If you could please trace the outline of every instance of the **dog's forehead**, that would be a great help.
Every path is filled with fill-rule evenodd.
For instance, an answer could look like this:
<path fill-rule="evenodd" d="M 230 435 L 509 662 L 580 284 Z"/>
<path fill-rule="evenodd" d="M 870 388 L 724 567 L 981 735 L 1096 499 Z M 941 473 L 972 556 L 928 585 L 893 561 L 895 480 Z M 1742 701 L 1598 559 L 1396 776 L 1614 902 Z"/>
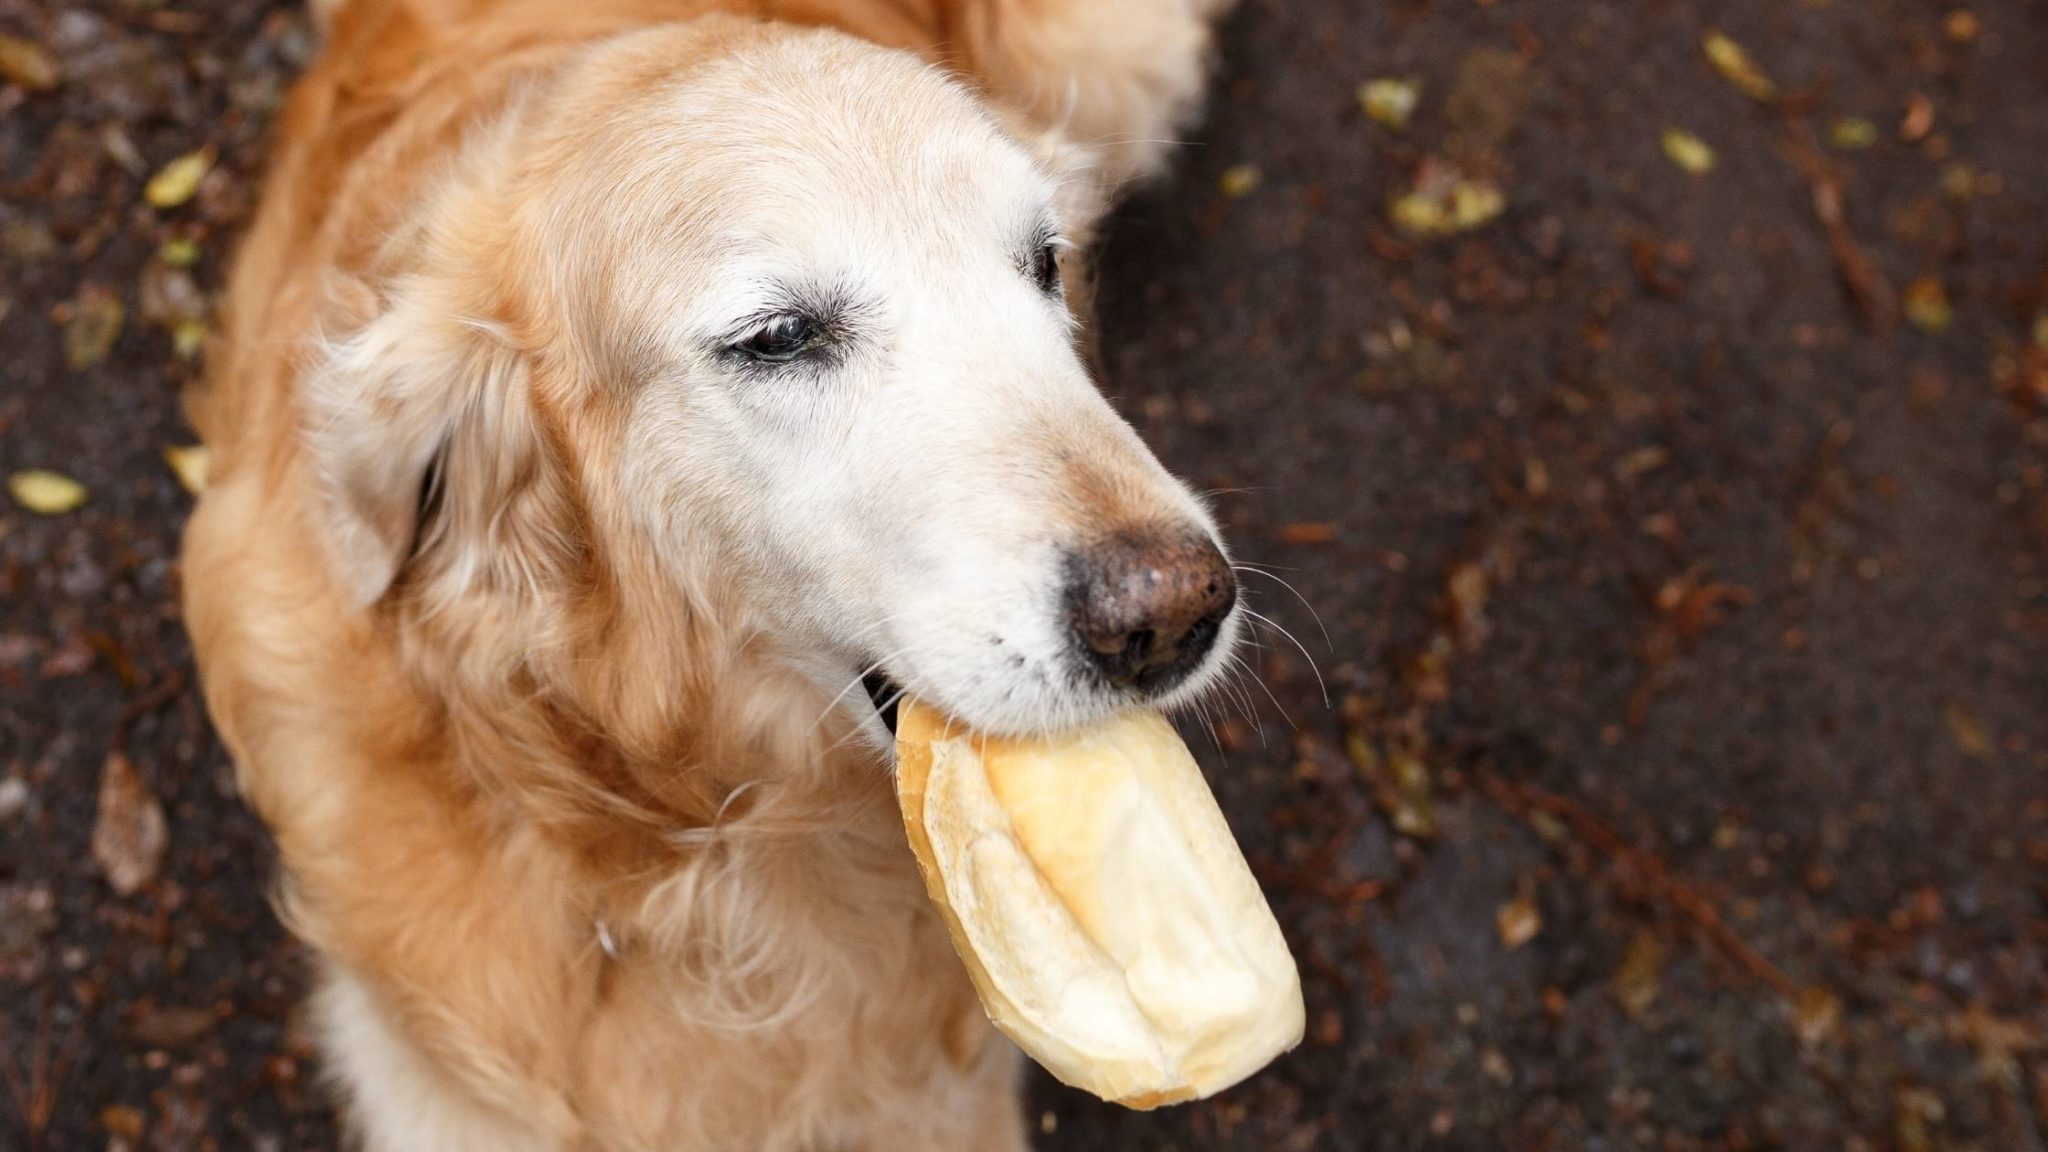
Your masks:
<path fill-rule="evenodd" d="M 717 62 L 673 90 L 664 110 L 690 213 L 708 236 L 788 235 L 792 226 L 979 234 L 1026 229 L 1053 196 L 1053 183 L 1019 144 L 1000 130 L 967 88 L 909 55 L 823 33 L 780 38 Z"/>

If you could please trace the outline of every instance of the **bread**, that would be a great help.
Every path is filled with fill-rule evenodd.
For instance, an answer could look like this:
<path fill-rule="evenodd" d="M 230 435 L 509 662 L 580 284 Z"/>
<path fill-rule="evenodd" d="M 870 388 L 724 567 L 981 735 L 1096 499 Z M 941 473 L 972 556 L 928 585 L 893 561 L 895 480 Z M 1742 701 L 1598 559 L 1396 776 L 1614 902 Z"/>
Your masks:
<path fill-rule="evenodd" d="M 929 707 L 906 699 L 898 715 L 898 792 L 909 836 L 927 884 L 993 1023 L 1060 1080 L 1138 1110 L 1210 1095 L 1245 1078 L 1300 1041 L 1305 1016 L 1298 973 L 1281 933 L 1192 757 L 1167 721 L 1155 713 L 1136 712 L 1051 740 L 997 738 L 971 733 Z"/>

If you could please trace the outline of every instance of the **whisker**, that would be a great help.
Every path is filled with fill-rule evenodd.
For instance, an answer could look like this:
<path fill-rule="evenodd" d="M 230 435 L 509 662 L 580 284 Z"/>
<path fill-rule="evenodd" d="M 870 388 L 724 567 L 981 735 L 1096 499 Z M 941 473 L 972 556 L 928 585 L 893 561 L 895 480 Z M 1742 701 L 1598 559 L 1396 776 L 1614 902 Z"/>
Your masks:
<path fill-rule="evenodd" d="M 1270 688 L 1255 672 L 1246 665 L 1246 671 L 1251 674 L 1251 679 L 1262 689 L 1292 729 L 1299 731 L 1299 725 L 1293 719 L 1291 715 Z M 1242 666 L 1242 659 L 1232 653 L 1232 659 L 1238 661 Z"/>
<path fill-rule="evenodd" d="M 1288 581 L 1272 572 L 1256 566 L 1239 563 L 1232 563 L 1233 570 L 1257 574 L 1273 580 L 1293 595 L 1308 611 L 1318 626 L 1328 650 L 1334 654 L 1334 644 L 1318 612 L 1310 601 Z"/>
<path fill-rule="evenodd" d="M 1295 647 L 1309 664 L 1318 684 L 1325 708 L 1331 706 L 1327 687 L 1313 657 L 1294 635 L 1276 622 L 1245 605 L 1243 609 L 1252 620 L 1262 623 L 1277 631 Z"/>

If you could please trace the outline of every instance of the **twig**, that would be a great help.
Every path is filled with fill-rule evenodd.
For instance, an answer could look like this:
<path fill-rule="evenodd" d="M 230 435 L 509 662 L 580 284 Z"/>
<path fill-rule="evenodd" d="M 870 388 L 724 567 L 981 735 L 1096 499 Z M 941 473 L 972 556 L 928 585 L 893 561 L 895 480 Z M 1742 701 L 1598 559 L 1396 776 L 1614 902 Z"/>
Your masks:
<path fill-rule="evenodd" d="M 1509 781 L 1489 773 L 1482 777 L 1482 790 L 1504 809 L 1527 824 L 1537 812 L 1560 820 L 1578 839 L 1611 861 L 1625 891 L 1640 903 L 1663 903 L 1689 921 L 1727 958 L 1752 977 L 1768 985 L 1796 1007 L 1801 986 L 1728 926 L 1713 901 L 1687 882 L 1672 875 L 1660 859 L 1628 843 L 1605 822 L 1574 801 L 1529 785 Z"/>
<path fill-rule="evenodd" d="M 1846 221 L 1841 184 L 1820 149 L 1811 127 L 1802 114 L 1790 113 L 1784 119 L 1787 150 L 1794 166 L 1810 188 L 1815 214 L 1824 228 L 1834 260 L 1864 327 L 1879 337 L 1888 336 L 1898 319 L 1897 299 L 1889 284 L 1864 253 Z"/>

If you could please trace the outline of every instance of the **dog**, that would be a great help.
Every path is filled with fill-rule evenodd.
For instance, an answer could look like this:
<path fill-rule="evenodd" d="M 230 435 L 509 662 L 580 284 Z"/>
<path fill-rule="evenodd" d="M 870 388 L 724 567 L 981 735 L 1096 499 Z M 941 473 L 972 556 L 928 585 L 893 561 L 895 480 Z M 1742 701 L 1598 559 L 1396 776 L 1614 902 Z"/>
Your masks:
<path fill-rule="evenodd" d="M 353 1138 L 373 1152 L 905 1152 L 1025 1149 L 1018 1052 L 989 1025 L 919 879 L 892 796 L 890 699 L 904 690 L 990 733 L 1056 732 L 1134 706 L 1170 707 L 1204 690 L 1228 658 L 1244 616 L 1215 523 L 1099 394 L 1082 352 L 1089 239 L 1119 190 L 1156 172 L 1198 103 L 1219 0 L 345 0 L 322 11 L 326 47 L 288 99 L 259 211 L 238 255 L 207 381 L 187 402 L 214 469 L 183 541 L 184 603 L 211 714 L 280 850 L 279 913 L 320 959 L 309 1015 Z"/>

